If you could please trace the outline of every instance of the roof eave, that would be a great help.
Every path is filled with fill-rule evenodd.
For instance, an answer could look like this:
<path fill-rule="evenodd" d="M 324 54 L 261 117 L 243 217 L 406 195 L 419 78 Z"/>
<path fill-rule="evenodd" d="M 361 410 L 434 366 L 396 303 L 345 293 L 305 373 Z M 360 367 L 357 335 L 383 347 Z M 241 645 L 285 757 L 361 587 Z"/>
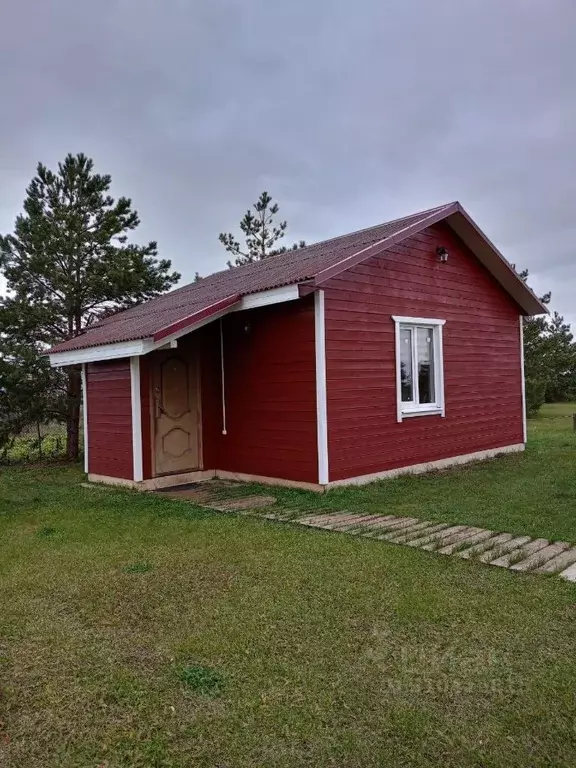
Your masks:
<path fill-rule="evenodd" d="M 470 249 L 501 286 L 514 300 L 522 310 L 525 316 L 531 316 L 550 313 L 548 309 L 522 279 L 513 267 L 467 213 L 458 202 L 457 209 L 449 214 L 446 218 L 447 223 L 458 236 Z"/>

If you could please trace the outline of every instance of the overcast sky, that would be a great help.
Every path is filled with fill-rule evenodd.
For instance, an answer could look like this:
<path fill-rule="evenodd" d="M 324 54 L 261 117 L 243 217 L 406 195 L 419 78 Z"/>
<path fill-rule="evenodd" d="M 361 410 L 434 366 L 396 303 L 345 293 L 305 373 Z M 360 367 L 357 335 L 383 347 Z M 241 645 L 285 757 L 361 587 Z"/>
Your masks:
<path fill-rule="evenodd" d="M 517 268 L 529 267 L 536 291 L 553 290 L 553 306 L 576 324 L 576 3 L 572 0 L 247 0 L 22 0 L 2 3 L 0 61 L 0 232 L 9 232 L 39 160 L 52 167 L 69 152 L 84 152 L 94 158 L 97 171 L 112 174 L 115 194 L 130 196 L 141 216 L 140 240 L 157 239 L 162 257 L 170 258 L 186 280 L 224 267 L 227 256 L 217 239 L 219 231 L 232 229 L 263 188 L 278 200 L 289 226 L 288 239 L 312 242 L 457 199 Z"/>

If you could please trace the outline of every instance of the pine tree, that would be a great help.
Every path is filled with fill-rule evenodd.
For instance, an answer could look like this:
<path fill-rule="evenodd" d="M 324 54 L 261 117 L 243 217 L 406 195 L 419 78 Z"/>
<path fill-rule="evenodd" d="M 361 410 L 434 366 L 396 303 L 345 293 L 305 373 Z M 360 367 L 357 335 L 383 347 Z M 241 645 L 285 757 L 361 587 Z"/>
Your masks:
<path fill-rule="evenodd" d="M 543 315 L 525 318 L 523 325 L 526 396 L 527 411 L 529 416 L 535 416 L 544 402 L 567 400 L 574 396 L 574 390 L 576 382 L 576 346 L 570 327 L 559 313 L 555 312 L 550 316 Z M 546 293 L 540 300 L 547 306 L 551 300 L 551 293 Z M 518 273 L 525 282 L 528 277 L 528 270 Z"/>
<path fill-rule="evenodd" d="M 286 246 L 274 247 L 286 234 L 287 225 L 286 221 L 275 223 L 275 217 L 279 211 L 279 205 L 274 202 L 268 193 L 264 190 L 253 207 L 255 214 L 249 208 L 239 225 L 244 235 L 245 245 L 243 249 L 240 243 L 232 233 L 220 233 L 219 240 L 224 246 L 226 250 L 235 257 L 234 262 L 228 260 L 227 264 L 229 268 L 251 263 L 283 253 L 289 250 Z M 291 246 L 290 250 L 295 250 L 306 246 L 304 240 Z"/>
<path fill-rule="evenodd" d="M 23 213 L 16 218 L 13 235 L 0 236 L 0 268 L 7 281 L 8 294 L 0 300 L 0 355 L 7 366 L 19 359 L 14 351 L 25 347 L 35 352 L 27 367 L 38 376 L 38 387 L 44 391 L 47 378 L 51 380 L 47 390 L 57 391 L 60 372 L 49 372 L 45 362 L 34 360 L 51 345 L 78 335 L 103 316 L 154 297 L 166 291 L 179 280 L 180 274 L 171 271 L 171 261 L 157 259 L 157 245 L 154 241 L 142 246 L 128 242 L 128 234 L 138 227 L 140 220 L 129 199 L 124 197 L 114 200 L 109 194 L 111 176 L 94 173 L 92 160 L 81 154 L 74 156 L 69 154 L 55 172 L 39 163 L 36 175 L 27 188 Z M 62 401 L 54 403 L 67 423 L 67 450 L 69 458 L 76 459 L 79 450 L 80 370 L 68 367 L 65 371 L 65 392 Z"/>

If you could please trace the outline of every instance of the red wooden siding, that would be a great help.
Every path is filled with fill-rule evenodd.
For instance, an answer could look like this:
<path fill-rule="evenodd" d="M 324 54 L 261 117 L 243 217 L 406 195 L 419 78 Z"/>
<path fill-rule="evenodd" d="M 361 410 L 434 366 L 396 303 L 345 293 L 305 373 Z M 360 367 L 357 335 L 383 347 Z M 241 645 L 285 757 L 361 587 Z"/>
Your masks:
<path fill-rule="evenodd" d="M 131 396 L 130 366 L 128 358 L 112 361 L 87 364 L 88 420 L 88 461 L 89 473 L 128 479 L 133 479 Z"/>
<path fill-rule="evenodd" d="M 199 332 L 202 336 L 202 411 L 204 467 L 263 476 L 310 482 L 318 482 L 317 466 L 315 357 L 313 296 L 283 304 L 230 314 L 223 319 L 226 390 L 227 435 L 222 435 L 222 414 L 219 322 L 207 326 Z"/>
<path fill-rule="evenodd" d="M 440 223 L 390 249 L 384 256 L 372 259 L 327 282 L 325 300 L 329 469 L 329 479 L 333 481 L 523 442 L 519 325 L 519 309 L 445 223 Z M 434 416 L 411 417 L 398 424 L 396 417 L 395 343 L 393 315 L 444 319 L 444 360 L 446 417 Z M 449 248 L 449 263 L 439 264 L 435 252 L 437 244 Z"/>

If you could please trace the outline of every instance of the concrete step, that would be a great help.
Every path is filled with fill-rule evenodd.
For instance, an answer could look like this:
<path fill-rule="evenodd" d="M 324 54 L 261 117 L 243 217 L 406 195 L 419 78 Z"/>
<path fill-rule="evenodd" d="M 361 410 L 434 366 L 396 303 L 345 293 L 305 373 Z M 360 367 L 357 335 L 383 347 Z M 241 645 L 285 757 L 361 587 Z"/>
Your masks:
<path fill-rule="evenodd" d="M 572 547 L 549 560 L 534 571 L 536 573 L 561 573 L 574 563 L 576 563 L 576 547 Z"/>
<path fill-rule="evenodd" d="M 378 538 L 381 538 L 395 544 L 407 544 L 410 540 L 434 533 L 434 532 L 442 530 L 448 527 L 448 524 L 435 524 L 427 522 L 416 526 L 412 526 L 399 532 L 395 531 Z"/>
<path fill-rule="evenodd" d="M 381 524 L 375 524 L 368 526 L 366 532 L 363 532 L 359 535 L 372 538 L 378 538 L 381 531 L 397 530 L 411 526 L 418 521 L 414 518 L 405 517 L 407 518 L 397 518 L 386 521 Z"/>
<path fill-rule="evenodd" d="M 549 545 L 549 541 L 545 539 L 535 539 L 510 551 L 506 554 L 488 562 L 492 565 L 508 568 L 517 562 L 522 562 L 523 559 L 543 549 Z M 516 558 L 521 556 L 521 559 L 517 561 Z"/>
<path fill-rule="evenodd" d="M 407 546 L 422 548 L 430 544 L 453 534 L 455 534 L 465 529 L 467 526 L 451 526 L 444 529 L 422 537 L 419 537 L 406 542 Z"/>
<path fill-rule="evenodd" d="M 457 532 L 447 535 L 440 535 L 436 537 L 429 543 L 421 546 L 421 549 L 428 551 L 436 551 L 445 545 L 455 543 L 460 539 L 458 538 L 478 532 L 482 529 L 464 526 Z M 445 534 L 447 532 L 441 532 Z"/>
<path fill-rule="evenodd" d="M 527 536 L 511 536 L 508 540 L 489 549 L 482 553 L 478 558 L 479 562 L 489 563 L 511 551 L 515 550 L 531 541 L 531 537 Z"/>
<path fill-rule="evenodd" d="M 373 517 L 371 516 L 360 516 L 357 514 L 353 514 L 351 513 L 325 523 L 316 523 L 316 527 L 320 527 L 327 530 L 337 530 L 347 525 L 351 525 L 361 517 Z"/>
<path fill-rule="evenodd" d="M 560 577 L 568 581 L 572 582 L 576 582 L 576 563 L 563 570 L 559 575 Z"/>
<path fill-rule="evenodd" d="M 523 571 L 529 571 L 538 568 L 558 555 L 570 548 L 570 544 L 566 542 L 557 542 L 539 550 L 524 560 L 510 566 L 510 570 Z"/>
<path fill-rule="evenodd" d="M 466 559 L 483 553 L 514 538 L 513 534 L 506 533 L 495 535 L 469 548 L 457 552 L 456 556 Z"/>
<path fill-rule="evenodd" d="M 454 542 L 437 550 L 438 553 L 446 555 L 459 554 L 465 547 L 468 548 L 472 545 L 486 540 L 495 535 L 495 532 L 478 528 L 478 532 L 472 534 L 468 533 L 464 533 Z"/>
<path fill-rule="evenodd" d="M 371 522 L 376 522 L 380 520 L 382 516 L 371 514 L 373 515 L 358 516 L 353 520 L 338 524 L 331 525 L 330 529 L 342 532 L 352 532 L 358 528 L 362 528 L 365 524 L 367 525 Z"/>

